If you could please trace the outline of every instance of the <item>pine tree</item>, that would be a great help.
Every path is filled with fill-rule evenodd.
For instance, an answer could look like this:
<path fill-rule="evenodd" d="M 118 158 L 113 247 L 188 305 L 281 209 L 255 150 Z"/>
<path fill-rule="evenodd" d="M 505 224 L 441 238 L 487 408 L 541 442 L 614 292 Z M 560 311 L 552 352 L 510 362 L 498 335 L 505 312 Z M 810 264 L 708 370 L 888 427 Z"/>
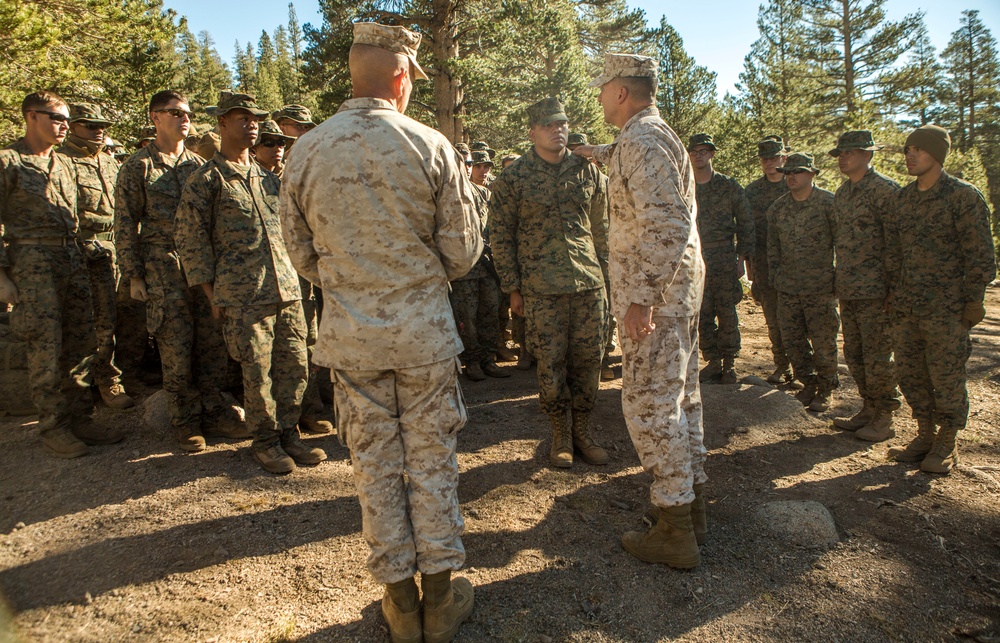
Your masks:
<path fill-rule="evenodd" d="M 710 128 L 709 118 L 718 110 L 716 98 L 716 74 L 697 64 L 685 51 L 682 39 L 676 30 L 662 17 L 659 27 L 651 31 L 650 38 L 659 62 L 659 83 L 657 95 L 657 102 L 663 118 L 678 134 L 683 140 L 692 135 Z"/>
<path fill-rule="evenodd" d="M 959 148 L 965 151 L 975 146 L 982 118 L 981 111 L 993 106 L 992 112 L 996 113 L 996 103 L 1000 94 L 1000 61 L 998 57 L 996 40 L 979 18 L 979 11 L 968 10 L 962 12 L 961 27 L 953 33 L 948 46 L 943 53 L 952 87 L 958 119 L 956 130 Z"/>
<path fill-rule="evenodd" d="M 906 64 L 900 68 L 885 73 L 879 81 L 883 89 L 881 99 L 883 112 L 888 118 L 904 116 L 909 117 L 899 119 L 900 124 L 909 127 L 916 127 L 940 120 L 942 109 L 941 103 L 944 96 L 945 79 L 942 66 L 938 61 L 936 51 L 931 42 L 923 17 L 914 33 L 913 46 Z"/>

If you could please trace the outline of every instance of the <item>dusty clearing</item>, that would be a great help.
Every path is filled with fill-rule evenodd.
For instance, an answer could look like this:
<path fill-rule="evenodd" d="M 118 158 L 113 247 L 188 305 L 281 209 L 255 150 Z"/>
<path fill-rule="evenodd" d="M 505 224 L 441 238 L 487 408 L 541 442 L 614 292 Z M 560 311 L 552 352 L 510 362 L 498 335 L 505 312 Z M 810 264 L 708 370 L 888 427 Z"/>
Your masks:
<path fill-rule="evenodd" d="M 710 535 L 699 570 L 683 573 L 634 561 L 618 544 L 622 531 L 641 527 L 649 480 L 640 468 L 620 415 L 619 380 L 604 384 L 596 414 L 601 441 L 612 450 L 612 465 L 555 471 L 547 467 L 547 421 L 538 409 L 534 374 L 515 371 L 511 379 L 464 384 L 471 417 L 460 438 L 461 500 L 466 523 L 467 571 L 477 590 L 477 607 L 457 641 L 656 641 L 661 640 L 1000 641 L 1000 289 L 988 290 L 989 317 L 974 333 L 974 353 L 970 363 L 970 427 L 960 437 L 961 466 L 948 477 L 931 476 L 885 459 L 887 445 L 911 439 L 915 431 L 906 406 L 897 416 L 898 439 L 872 446 L 833 428 L 829 418 L 860 406 L 852 380 L 843 374 L 837 407 L 811 418 L 777 389 L 746 385 L 705 387 Z M 0 588 L 15 612 L 14 624 L 22 639 L 45 641 L 388 641 L 378 605 L 382 591 L 369 577 L 347 452 L 334 437 L 312 438 L 330 453 L 330 461 L 283 478 L 264 474 L 247 453 L 246 443 L 214 442 L 204 454 L 184 455 L 173 447 L 171 438 L 142 427 L 140 410 L 115 414 L 102 409 L 100 419 L 129 427 L 128 440 L 78 460 L 62 461 L 44 456 L 28 418 L 5 419 L 0 426 Z M 754 514 L 767 501 L 815 499 L 833 512 L 841 541 L 831 549 L 800 548 L 776 539 Z M 760 311 L 746 301 L 741 306 L 744 346 L 740 375 L 765 375 L 770 359 Z"/>

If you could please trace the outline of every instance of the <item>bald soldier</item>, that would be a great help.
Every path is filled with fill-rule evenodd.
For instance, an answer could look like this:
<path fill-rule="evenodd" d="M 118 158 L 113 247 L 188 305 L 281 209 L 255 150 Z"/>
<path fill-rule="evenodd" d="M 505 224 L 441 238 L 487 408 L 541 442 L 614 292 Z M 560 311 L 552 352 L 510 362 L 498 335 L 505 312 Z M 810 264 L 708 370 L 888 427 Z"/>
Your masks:
<path fill-rule="evenodd" d="M 458 379 L 461 344 L 448 299 L 448 283 L 472 269 L 483 249 L 470 181 L 458 153 L 444 136 L 404 115 L 416 79 L 427 78 L 415 59 L 421 36 L 403 28 L 356 22 L 349 63 L 354 97 L 344 102 L 336 114 L 298 140 L 286 167 L 282 188 L 281 211 L 287 248 L 296 270 L 323 289 L 325 304 L 314 360 L 332 369 L 339 434 L 351 451 L 365 538 L 372 550 L 367 565 L 375 580 L 387 586 L 381 609 L 394 641 L 449 642 L 473 609 L 473 587 L 467 579 L 450 577 L 465 561 L 458 497 L 457 433 L 467 420 Z M 422 607 L 414 577 L 419 570 L 423 592 Z"/>

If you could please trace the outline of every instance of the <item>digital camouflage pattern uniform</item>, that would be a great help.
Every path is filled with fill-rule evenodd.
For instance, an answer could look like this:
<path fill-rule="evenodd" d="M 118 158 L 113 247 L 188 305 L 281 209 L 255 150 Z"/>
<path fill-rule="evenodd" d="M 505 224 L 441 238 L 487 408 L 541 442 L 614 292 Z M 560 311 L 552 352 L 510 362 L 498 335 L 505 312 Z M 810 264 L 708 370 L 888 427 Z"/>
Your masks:
<path fill-rule="evenodd" d="M 755 238 L 754 250 L 751 256 L 752 277 L 751 294 L 756 302 L 760 305 L 766 322 L 773 360 L 776 369 L 785 370 L 791 366 L 782 341 L 777 314 L 777 292 L 770 283 L 767 259 L 767 211 L 776 200 L 788 193 L 788 187 L 783 178 L 776 182 L 770 181 L 767 176 L 762 176 L 745 187 L 745 193 L 754 220 Z M 758 158 L 768 158 L 784 155 L 787 151 L 782 140 L 769 138 L 758 143 Z"/>
<path fill-rule="evenodd" d="M 22 139 L 0 152 L 0 223 L 3 227 L 3 242 L 0 246 L 0 264 L 17 288 L 19 299 L 9 317 L 12 331 L 28 344 L 28 367 L 32 401 L 38 410 L 40 431 L 43 437 L 73 428 L 90 417 L 93 407 L 87 382 L 89 366 L 95 347 L 90 289 L 86 266 L 76 238 L 78 233 L 76 172 L 73 163 L 66 157 L 53 151 L 49 158 L 31 154 Z"/>
<path fill-rule="evenodd" d="M 458 355 L 462 349 L 448 297 L 448 283 L 469 271 L 482 255 L 480 222 L 474 206 L 472 187 L 459 154 L 441 134 L 396 111 L 389 101 L 358 97 L 344 102 L 336 114 L 298 140 L 284 172 L 280 209 L 288 252 L 298 272 L 322 288 L 325 301 L 314 361 L 333 370 L 335 408 L 339 435 L 351 452 L 366 541 L 372 549 L 367 566 L 378 583 L 395 583 L 412 577 L 418 570 L 425 575 L 461 568 L 466 556 L 460 536 L 464 527 L 458 504 L 457 433 L 467 419 L 458 379 Z"/>
<path fill-rule="evenodd" d="M 915 181 L 900 189 L 897 206 L 887 219 L 886 232 L 887 270 L 896 366 L 900 385 L 915 419 L 955 431 L 963 429 L 967 422 L 969 403 L 966 385 L 966 363 L 971 351 L 968 326 L 962 320 L 965 305 L 983 302 L 986 287 L 996 276 L 994 246 L 990 228 L 990 210 L 982 194 L 975 186 L 943 172 L 932 188 L 922 192 Z"/>
<path fill-rule="evenodd" d="M 839 320 L 834 292 L 833 193 L 814 186 L 808 198 L 801 202 L 795 200 L 790 193 L 778 199 L 768 211 L 768 260 L 771 283 L 778 292 L 778 314 L 782 339 L 798 380 L 827 394 L 837 388 L 837 339 Z M 789 155 L 784 168 L 813 168 L 812 157 L 806 154 Z"/>
<path fill-rule="evenodd" d="M 834 201 L 834 242 L 836 254 L 835 291 L 839 302 L 844 341 L 843 347 L 845 359 L 863 400 L 875 411 L 890 412 L 900 407 L 888 317 L 884 310 L 887 287 L 885 276 L 885 250 L 884 219 L 895 209 L 899 184 L 870 167 L 861 180 L 855 183 L 848 179 L 836 191 Z M 860 142 L 848 136 L 849 132 L 838 141 L 838 149 L 871 149 L 875 145 L 858 146 L 872 141 L 870 132 L 862 133 Z"/>
<path fill-rule="evenodd" d="M 214 284 L 213 305 L 225 308 L 224 335 L 230 355 L 242 366 L 247 426 L 254 437 L 253 448 L 264 450 L 296 430 L 308 374 L 306 344 L 306 326 L 298 280 L 284 247 L 278 211 L 279 179 L 255 163 L 245 166 L 232 163 L 218 153 L 190 177 L 183 191 L 177 211 L 174 234 L 176 246 L 189 285 Z"/>
<path fill-rule="evenodd" d="M 128 159 L 120 170 L 116 189 L 115 236 L 122 279 L 143 278 L 147 285 L 146 319 L 148 330 L 157 341 L 163 367 L 163 387 L 167 394 L 172 426 L 179 431 L 194 430 L 224 409 L 221 391 L 228 378 L 228 361 L 220 324 L 212 318 L 210 305 L 202 290 L 189 288 L 174 244 L 174 221 L 183 186 L 205 160 L 186 149 L 175 159 L 162 153 L 152 141 Z"/>
<path fill-rule="evenodd" d="M 623 127 L 614 145 L 596 146 L 593 157 L 607 166 L 609 173 L 609 199 L 611 206 L 610 257 L 612 311 L 621 321 L 632 303 L 652 307 L 654 331 L 639 342 L 622 333 L 623 372 L 622 407 L 627 427 L 644 469 L 654 475 L 649 497 L 656 507 L 669 508 L 694 503 L 694 486 L 707 482 L 698 363 L 698 321 L 706 274 L 696 222 L 696 187 L 690 159 L 683 143 L 662 119 L 656 106 L 637 112 Z M 607 55 L 604 74 L 590 84 L 594 87 L 605 83 L 610 75 L 656 77 L 656 61 L 640 55 Z"/>

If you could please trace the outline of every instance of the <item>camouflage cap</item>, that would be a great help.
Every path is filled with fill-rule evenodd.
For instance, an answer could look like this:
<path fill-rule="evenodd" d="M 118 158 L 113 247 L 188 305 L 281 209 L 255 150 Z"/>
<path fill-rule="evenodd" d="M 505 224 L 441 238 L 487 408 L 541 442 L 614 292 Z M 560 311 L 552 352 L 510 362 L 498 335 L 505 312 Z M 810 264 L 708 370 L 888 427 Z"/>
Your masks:
<path fill-rule="evenodd" d="M 770 135 L 758 142 L 758 157 L 763 158 L 772 158 L 785 155 L 790 151 L 788 147 L 784 145 L 782 137 L 775 135 Z"/>
<path fill-rule="evenodd" d="M 548 97 L 526 108 L 530 126 L 541 125 L 545 125 L 557 121 L 568 121 L 568 117 L 565 113 L 564 106 L 558 98 Z"/>
<path fill-rule="evenodd" d="M 587 134 L 583 133 L 570 133 L 568 138 L 568 142 L 567 147 L 571 148 L 578 146 L 584 145 L 588 145 L 588 139 Z"/>
<path fill-rule="evenodd" d="M 254 144 L 255 146 L 261 143 L 265 136 L 272 138 L 277 138 L 287 140 L 295 140 L 295 137 L 285 135 L 275 121 L 269 119 L 259 122 L 258 136 Z"/>
<path fill-rule="evenodd" d="M 656 59 L 636 54 L 606 54 L 603 73 L 589 83 L 589 87 L 600 87 L 618 77 L 636 77 L 657 78 L 659 65 Z"/>
<path fill-rule="evenodd" d="M 405 55 L 413 65 L 413 74 L 415 79 L 427 80 L 429 78 L 417 62 L 417 53 L 421 40 L 421 35 L 408 30 L 400 26 L 389 26 L 371 22 L 356 22 L 353 28 L 354 44 L 375 46 L 396 53 Z"/>
<path fill-rule="evenodd" d="M 227 91 L 221 91 L 219 97 L 218 103 L 213 116 L 220 117 L 235 109 L 243 109 L 258 117 L 266 117 L 269 113 L 265 110 L 261 110 L 257 104 L 254 96 L 249 94 L 235 93 Z"/>
<path fill-rule="evenodd" d="M 786 174 L 791 173 L 795 170 L 806 170 L 814 174 L 818 175 L 821 171 L 814 166 L 814 157 L 806 153 L 796 153 L 788 156 L 784 165 L 775 169 L 778 171 Z"/>
<path fill-rule="evenodd" d="M 707 133 L 697 133 L 690 137 L 687 149 L 689 151 L 693 150 L 696 146 L 702 145 L 710 147 L 714 151 L 718 149 L 714 143 L 714 139 L 712 135 Z"/>
<path fill-rule="evenodd" d="M 502 157 L 501 161 L 501 165 L 504 166 L 509 162 L 513 162 L 520 158 L 520 154 L 515 154 L 511 153 L 513 154 L 508 154 Z"/>
<path fill-rule="evenodd" d="M 140 133 L 140 141 L 144 140 L 149 141 L 155 140 L 156 134 L 155 126 L 149 126 L 143 128 Z"/>
<path fill-rule="evenodd" d="M 469 147 L 470 151 L 474 152 L 477 151 L 483 151 L 488 153 L 490 159 L 493 159 L 496 153 L 485 141 L 478 141 L 473 143 Z"/>
<path fill-rule="evenodd" d="M 471 152 L 472 162 L 473 165 L 487 164 L 493 166 L 494 164 L 488 152 L 483 150 L 474 150 Z"/>
<path fill-rule="evenodd" d="M 460 143 L 455 144 L 456 151 L 457 150 L 464 155 L 470 154 L 470 149 L 469 145 L 464 142 L 460 142 Z"/>
<path fill-rule="evenodd" d="M 829 151 L 829 155 L 836 157 L 843 151 L 855 150 L 876 151 L 883 149 L 884 145 L 876 144 L 873 139 L 872 132 L 868 130 L 854 130 L 843 133 L 838 139 L 836 147 Z"/>
<path fill-rule="evenodd" d="M 281 109 L 274 111 L 271 117 L 276 122 L 286 119 L 302 124 L 310 124 L 315 125 L 312 120 L 310 110 L 305 106 L 294 104 L 283 106 Z"/>
<path fill-rule="evenodd" d="M 111 125 L 113 122 L 103 117 L 100 105 L 89 103 L 69 103 L 70 123 L 79 122 L 88 122 L 98 124 Z"/>

